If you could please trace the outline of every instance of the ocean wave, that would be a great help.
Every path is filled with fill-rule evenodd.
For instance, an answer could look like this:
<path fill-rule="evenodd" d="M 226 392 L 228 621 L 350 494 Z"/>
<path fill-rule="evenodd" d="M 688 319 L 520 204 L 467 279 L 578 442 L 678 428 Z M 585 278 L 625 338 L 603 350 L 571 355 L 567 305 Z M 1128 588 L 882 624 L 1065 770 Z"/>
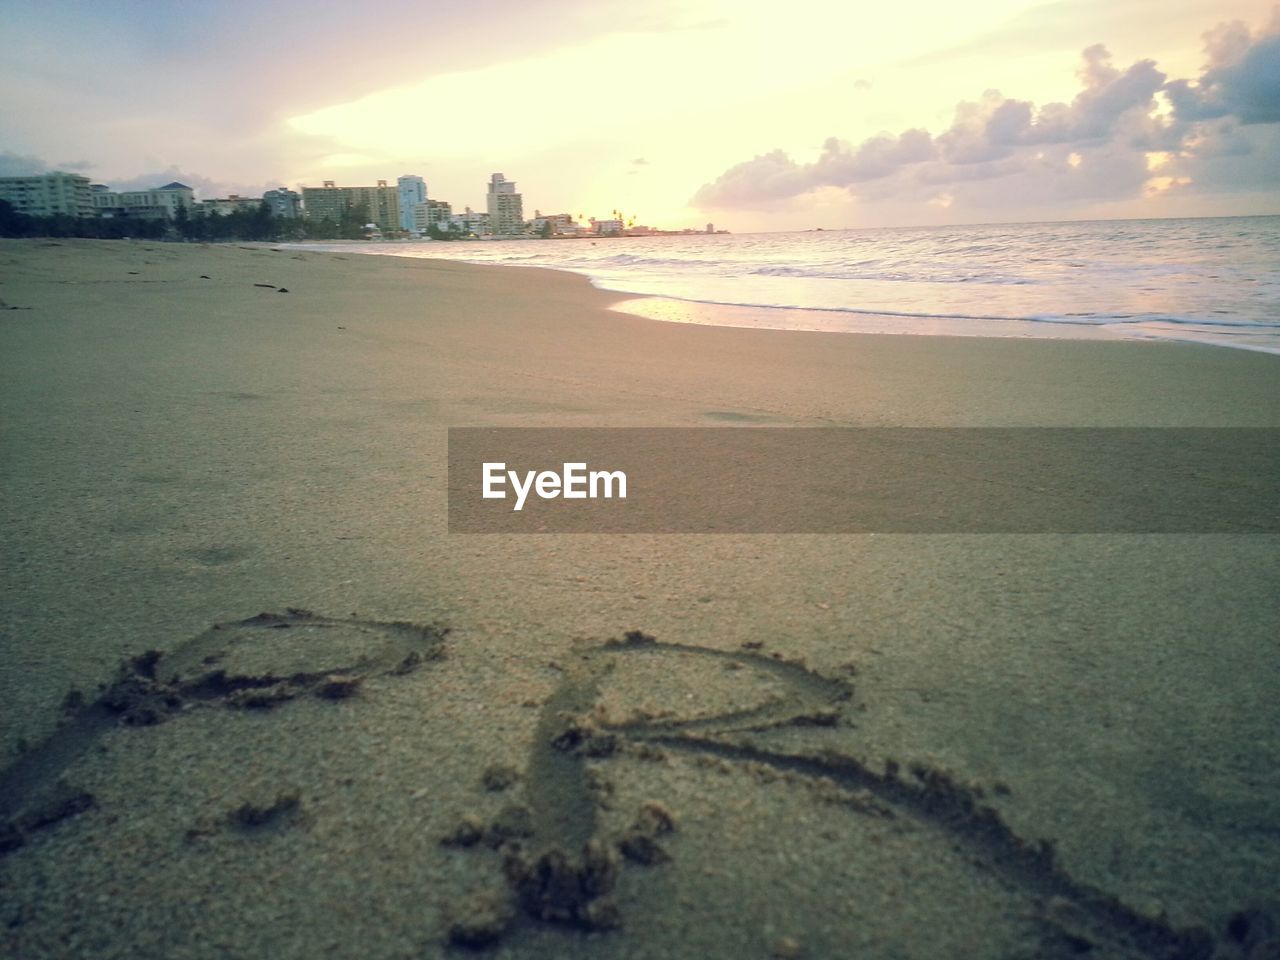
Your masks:
<path fill-rule="evenodd" d="M 713 306 L 738 307 L 767 311 L 810 313 L 825 315 L 882 316 L 906 319 L 1026 322 L 1086 326 L 1102 326 L 1155 323 L 1228 329 L 1235 328 L 1243 331 L 1280 333 L 1280 324 L 1199 316 L 1180 316 L 1163 313 L 1019 313 L 965 312 L 930 310 L 910 310 L 850 307 L 799 306 L 783 304 L 644 293 L 639 295 L 658 296 L 662 299 Z M 632 290 L 621 290 L 593 280 L 593 286 L 613 292 L 638 293 Z"/>
<path fill-rule="evenodd" d="M 745 275 L 751 276 L 838 280 L 843 281 L 879 281 L 897 283 L 967 283 L 1001 285 L 1034 285 L 1039 281 L 1027 277 L 973 273 L 958 274 L 942 272 L 908 272 L 888 270 L 851 270 L 828 266 L 807 267 L 801 266 L 775 266 L 771 265 L 751 268 L 745 271 Z"/>

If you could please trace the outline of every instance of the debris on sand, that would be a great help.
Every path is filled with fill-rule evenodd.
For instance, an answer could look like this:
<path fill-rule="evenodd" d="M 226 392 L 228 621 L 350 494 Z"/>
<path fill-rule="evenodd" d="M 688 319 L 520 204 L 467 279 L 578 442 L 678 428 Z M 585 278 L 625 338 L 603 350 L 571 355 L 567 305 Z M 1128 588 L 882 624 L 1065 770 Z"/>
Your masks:
<path fill-rule="evenodd" d="M 242 829 L 250 830 L 294 819 L 301 809 L 301 795 L 297 790 L 280 791 L 271 802 L 262 804 L 246 801 L 229 814 L 229 820 L 235 826 Z"/>
<path fill-rule="evenodd" d="M 490 792 L 500 792 L 506 790 L 518 781 L 520 776 L 519 772 L 512 766 L 503 764 L 495 764 L 486 768 L 482 775 L 482 782 L 485 789 Z"/>
<path fill-rule="evenodd" d="M 485 830 L 485 840 L 487 845 L 495 849 L 505 846 L 512 842 L 527 839 L 533 835 L 533 822 L 532 813 L 528 807 L 522 804 L 510 804 L 504 808 Z"/>
<path fill-rule="evenodd" d="M 485 835 L 485 825 L 482 819 L 474 813 L 466 813 L 459 821 L 452 831 L 444 836 L 441 840 L 442 845 L 454 847 L 472 847 L 481 841 Z"/>
<path fill-rule="evenodd" d="M 500 940 L 515 920 L 515 910 L 508 895 L 501 891 L 481 890 L 470 893 L 456 906 L 448 928 L 448 938 L 452 945 L 476 949 L 493 945 Z"/>
<path fill-rule="evenodd" d="M 628 859 L 641 865 L 650 866 L 668 862 L 671 858 L 658 842 L 658 838 L 675 831 L 675 816 L 662 804 L 656 801 L 647 801 L 640 809 L 634 821 L 623 833 L 617 843 L 619 851 Z"/>

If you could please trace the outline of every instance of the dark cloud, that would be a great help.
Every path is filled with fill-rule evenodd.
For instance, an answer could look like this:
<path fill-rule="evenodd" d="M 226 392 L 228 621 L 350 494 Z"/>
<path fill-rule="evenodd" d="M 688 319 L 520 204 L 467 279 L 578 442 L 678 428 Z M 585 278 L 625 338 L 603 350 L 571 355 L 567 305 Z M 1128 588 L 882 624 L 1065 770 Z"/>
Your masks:
<path fill-rule="evenodd" d="M 40 158 L 30 155 L 19 154 L 9 151 L 0 151 L 0 176 L 27 176 L 41 174 L 49 171 L 48 165 Z"/>
<path fill-rule="evenodd" d="M 1280 190 L 1280 124 L 1243 124 L 1232 118 L 1224 118 L 1202 125 L 1200 129 L 1202 139 L 1196 149 L 1173 158 L 1167 167 L 1163 167 L 1157 172 L 1189 179 L 1198 189 L 1218 193 L 1251 193 Z"/>
<path fill-rule="evenodd" d="M 1177 80 L 1169 84 L 1166 91 L 1178 119 L 1190 122 L 1234 116 L 1244 125 L 1280 122 L 1280 8 L 1277 8 L 1268 27 L 1255 37 L 1246 25 L 1237 21 L 1217 28 L 1205 36 L 1209 63 L 1202 77 L 1193 85 L 1189 80 Z"/>
<path fill-rule="evenodd" d="M 1114 66 L 1105 47 L 1097 43 L 1082 50 L 1081 90 L 1071 102 L 1039 106 L 989 90 L 978 101 L 958 103 L 952 125 L 934 138 L 924 129 L 878 135 L 855 146 L 831 137 L 813 163 L 798 163 L 779 150 L 735 166 L 697 192 L 691 203 L 704 209 L 770 207 L 826 186 L 844 188 L 862 200 L 902 200 L 994 208 L 1017 206 L 1048 209 L 1057 204 L 1137 198 L 1150 189 L 1155 175 L 1162 189 L 1183 189 L 1194 183 L 1207 190 L 1231 181 L 1261 188 L 1280 180 L 1280 136 L 1250 136 L 1247 127 L 1280 122 L 1280 7 L 1270 28 L 1255 36 L 1242 24 L 1225 25 L 1205 36 L 1209 62 L 1199 82 L 1169 81 L 1152 60 L 1139 60 L 1123 70 Z M 1156 110 L 1162 90 L 1174 109 L 1171 117 Z M 1158 171 L 1149 170 L 1148 153 L 1166 155 Z"/>

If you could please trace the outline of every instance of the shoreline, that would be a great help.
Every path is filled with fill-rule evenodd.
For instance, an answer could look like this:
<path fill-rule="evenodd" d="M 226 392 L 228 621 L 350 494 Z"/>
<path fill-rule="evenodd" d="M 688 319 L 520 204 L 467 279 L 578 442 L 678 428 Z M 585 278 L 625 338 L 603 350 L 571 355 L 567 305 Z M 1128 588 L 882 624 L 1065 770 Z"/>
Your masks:
<path fill-rule="evenodd" d="M 0 942 L 14 956 L 453 956 L 452 930 L 497 931 L 501 957 L 618 960 L 680 956 L 1039 956 L 1087 942 L 1106 955 L 1151 956 L 1194 929 L 1229 951 L 1231 916 L 1279 897 L 1280 689 L 1268 664 L 1279 628 L 1276 535 L 449 535 L 445 524 L 448 426 L 1280 426 L 1280 381 L 1269 357 L 1176 343 L 792 332 L 659 322 L 610 309 L 619 299 L 562 270 L 491 270 L 459 262 L 190 243 L 0 241 L 1 249 L 0 395 L 6 496 L 0 643 L 3 769 L 46 769 L 0 865 L 8 914 Z M 573 876 L 610 895 L 531 909 L 527 859 L 505 871 L 499 845 L 523 839 L 525 854 L 571 849 L 585 835 L 606 851 Z M 561 751 L 564 713 L 591 750 Z M 730 730 L 745 711 L 759 730 Z"/>
<path fill-rule="evenodd" d="M 889 334 L 904 336 L 939 336 L 1073 340 L 1124 340 L 1132 342 L 1179 342 L 1280 355 L 1280 343 L 1274 328 L 1252 325 L 1236 327 L 1208 322 L 1178 321 L 1156 318 L 1141 320 L 1124 319 L 1087 323 L 1056 319 L 1024 319 L 943 314 L 896 313 L 841 307 L 803 307 L 729 302 L 623 289 L 626 282 L 602 279 L 585 267 L 478 260 L 448 256 L 434 257 L 416 250 L 431 241 L 389 241 L 400 249 L 383 253 L 381 242 L 315 241 L 259 246 L 320 252 L 330 247 L 361 255 L 393 257 L 412 260 L 429 259 L 478 265 L 557 270 L 586 278 L 594 288 L 627 299 L 615 309 L 660 321 L 741 328 L 817 332 Z M 505 237 L 498 243 L 526 239 Z M 443 243 L 449 249 L 458 243 Z"/>

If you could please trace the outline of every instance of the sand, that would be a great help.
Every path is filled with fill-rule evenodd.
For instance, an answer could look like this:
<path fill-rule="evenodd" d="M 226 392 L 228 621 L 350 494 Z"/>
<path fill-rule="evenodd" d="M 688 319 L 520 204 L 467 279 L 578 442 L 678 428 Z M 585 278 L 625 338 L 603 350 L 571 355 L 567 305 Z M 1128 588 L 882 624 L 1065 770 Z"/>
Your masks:
<path fill-rule="evenodd" d="M 565 273 L 243 247 L 80 241 L 4 241 L 0 255 L 0 416 L 4 500 L 0 806 L 0 953 L 17 957 L 449 957 L 475 947 L 497 957 L 848 957 L 1263 956 L 1280 894 L 1280 543 L 1275 536 L 449 536 L 444 528 L 447 426 L 840 426 L 1280 426 L 1280 358 L 1198 345 L 807 333 L 670 324 L 607 310 L 616 299 Z"/>

